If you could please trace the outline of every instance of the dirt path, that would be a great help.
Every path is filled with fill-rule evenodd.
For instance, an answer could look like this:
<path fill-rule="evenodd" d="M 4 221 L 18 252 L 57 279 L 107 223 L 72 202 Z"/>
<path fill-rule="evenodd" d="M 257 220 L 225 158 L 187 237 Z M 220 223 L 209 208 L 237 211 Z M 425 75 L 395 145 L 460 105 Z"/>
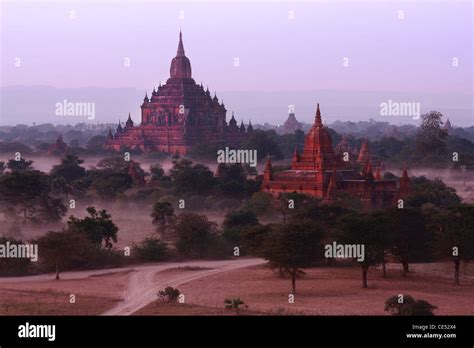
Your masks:
<path fill-rule="evenodd" d="M 114 273 L 127 271 L 131 272 L 128 288 L 124 294 L 124 300 L 115 307 L 102 314 L 105 315 L 129 315 L 157 299 L 157 295 L 158 291 L 168 286 L 176 287 L 184 283 L 204 277 L 228 271 L 265 263 L 265 260 L 253 258 L 244 258 L 236 260 L 172 262 L 130 267 L 86 271 L 66 272 L 60 274 L 62 280 L 80 279 Z M 54 279 L 55 274 L 42 274 L 40 275 L 21 277 L 10 277 L 0 278 L 0 284 L 23 283 L 50 280 Z M 195 267 L 204 268 L 201 270 L 197 269 L 189 272 L 182 272 L 158 275 L 157 273 L 172 269 L 179 267 Z"/>
<path fill-rule="evenodd" d="M 169 264 L 165 266 L 156 266 L 140 270 L 132 275 L 130 281 L 129 288 L 125 296 L 125 300 L 110 310 L 104 313 L 104 315 L 130 315 L 157 299 L 157 295 L 158 291 L 168 286 L 176 287 L 187 282 L 208 276 L 232 270 L 262 264 L 266 262 L 261 259 L 241 259 L 239 260 L 213 261 L 197 261 Z M 201 267 L 206 269 L 169 275 L 165 275 L 162 277 L 156 273 L 169 269 L 179 267 L 187 267 L 185 266 Z"/>

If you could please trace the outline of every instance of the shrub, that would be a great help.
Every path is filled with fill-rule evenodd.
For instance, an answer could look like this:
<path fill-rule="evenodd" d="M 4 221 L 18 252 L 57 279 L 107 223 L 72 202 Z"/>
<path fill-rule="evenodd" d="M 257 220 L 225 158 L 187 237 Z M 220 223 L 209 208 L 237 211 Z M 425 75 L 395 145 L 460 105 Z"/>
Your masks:
<path fill-rule="evenodd" d="M 270 193 L 263 192 L 254 193 L 251 199 L 247 201 L 245 209 L 252 211 L 257 215 L 262 215 L 270 213 L 272 209 L 272 203 L 273 199 Z"/>
<path fill-rule="evenodd" d="M 146 238 L 139 244 L 133 246 L 133 252 L 139 260 L 144 261 L 161 261 L 166 259 L 168 252 L 167 244 L 163 242 L 159 239 L 153 238 Z"/>
<path fill-rule="evenodd" d="M 180 291 L 176 288 L 174 288 L 169 286 L 164 289 L 165 290 L 160 290 L 158 294 L 158 296 L 160 299 L 160 300 L 168 302 L 176 302 L 180 294 Z"/>
<path fill-rule="evenodd" d="M 121 267 L 125 265 L 128 260 L 121 250 L 108 249 L 93 247 L 90 252 L 90 257 L 81 265 L 76 268 L 84 268 L 89 269 Z"/>
<path fill-rule="evenodd" d="M 417 315 L 432 316 L 434 315 L 433 311 L 438 308 L 437 307 L 424 300 L 416 300 L 412 297 L 408 295 L 405 295 L 401 304 L 398 296 L 393 296 L 386 300 L 385 305 L 385 311 L 386 311 L 395 316 L 410 316 Z"/>
<path fill-rule="evenodd" d="M 249 308 L 248 307 L 243 300 L 239 298 L 235 298 L 231 299 L 227 298 L 224 300 L 225 308 L 228 309 L 234 309 L 237 311 L 239 310 L 241 305 L 246 305 L 243 307 L 247 308 Z"/>
<path fill-rule="evenodd" d="M 207 216 L 193 213 L 183 213 L 178 216 L 176 224 L 173 227 L 173 233 L 177 236 L 176 249 L 183 256 L 189 258 L 195 258 L 218 257 L 224 251 L 222 240 L 218 234 L 216 223 L 208 220 Z"/>

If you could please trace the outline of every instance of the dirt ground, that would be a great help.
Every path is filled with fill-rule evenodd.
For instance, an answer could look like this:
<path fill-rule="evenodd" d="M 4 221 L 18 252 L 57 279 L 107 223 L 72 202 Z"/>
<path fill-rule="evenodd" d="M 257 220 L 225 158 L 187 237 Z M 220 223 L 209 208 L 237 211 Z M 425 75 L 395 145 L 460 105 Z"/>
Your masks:
<path fill-rule="evenodd" d="M 253 266 L 216 273 L 214 268 L 204 261 L 196 261 L 196 265 L 167 265 L 149 266 L 141 270 L 107 272 L 83 278 L 56 281 L 51 278 L 0 284 L 0 315 L 99 315 L 119 305 L 126 295 L 132 280 L 140 282 L 140 274 L 150 281 L 150 290 L 153 296 L 168 283 L 176 286 L 185 297 L 185 304 L 172 304 L 155 301 L 133 313 L 137 315 L 385 315 L 384 303 L 387 298 L 399 294 L 410 295 L 417 299 L 423 299 L 438 307 L 436 315 L 474 315 L 474 265 L 470 264 L 461 268 L 461 286 L 453 285 L 453 263 L 411 264 L 409 277 L 402 277 L 400 264 L 389 264 L 387 268 L 387 278 L 383 278 L 381 270 L 372 268 L 369 272 L 369 289 L 361 288 L 361 270 L 357 267 L 318 267 L 305 270 L 306 275 L 296 281 L 297 290 L 294 304 L 288 301 L 291 285 L 290 278 L 282 278 L 273 270 L 264 265 Z M 239 311 L 226 309 L 223 300 L 241 298 L 246 304 Z M 70 303 L 70 294 L 76 295 L 76 303 Z M 138 301 L 144 296 L 138 292 Z M 161 272 L 159 267 L 169 267 Z"/>
<path fill-rule="evenodd" d="M 461 286 L 453 285 L 451 264 L 436 264 L 411 265 L 411 273 L 407 278 L 402 277 L 399 265 L 389 265 L 388 278 L 383 278 L 380 269 L 370 269 L 369 274 L 369 289 L 361 288 L 361 272 L 359 268 L 351 267 L 324 267 L 307 269 L 305 277 L 297 280 L 297 293 L 293 304 L 287 303 L 291 284 L 290 279 L 280 278 L 277 274 L 265 266 L 256 266 L 222 273 L 199 279 L 181 285 L 177 288 L 185 295 L 186 306 L 172 305 L 154 302 L 135 314 L 176 315 L 224 315 L 230 312 L 224 309 L 224 299 L 241 297 L 249 308 L 240 314 L 275 314 L 290 315 L 294 314 L 313 315 L 388 315 L 384 310 L 384 303 L 387 298 L 399 294 L 410 295 L 417 299 L 423 299 L 438 307 L 436 315 L 474 315 L 474 281 L 472 264 L 462 271 Z"/>
<path fill-rule="evenodd" d="M 223 315 L 227 316 L 240 315 L 258 315 L 267 314 L 248 310 L 244 308 L 239 310 L 213 307 L 208 307 L 191 304 L 167 303 L 156 301 L 134 313 L 133 315 L 151 315 L 174 316 L 198 316 L 207 315 L 211 316 L 216 315 Z"/>
<path fill-rule="evenodd" d="M 129 276 L 128 272 L 119 272 L 121 273 L 107 274 L 96 276 L 92 276 L 85 279 L 81 279 L 61 280 L 57 281 L 53 279 L 31 282 L 4 284 L 0 284 L 0 315 L 98 315 L 115 306 L 122 298 L 122 294 L 125 289 L 128 282 Z M 75 303 L 70 303 L 70 295 L 75 294 Z"/>

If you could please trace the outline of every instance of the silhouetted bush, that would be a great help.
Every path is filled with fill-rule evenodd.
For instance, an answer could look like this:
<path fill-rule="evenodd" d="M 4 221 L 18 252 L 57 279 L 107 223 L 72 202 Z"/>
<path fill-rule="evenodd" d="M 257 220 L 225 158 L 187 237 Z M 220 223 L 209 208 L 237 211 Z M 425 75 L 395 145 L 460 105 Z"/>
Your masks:
<path fill-rule="evenodd" d="M 141 261 L 149 262 L 150 261 L 161 261 L 166 259 L 168 255 L 168 249 L 166 244 L 159 239 L 153 238 L 145 238 L 139 245 L 134 245 L 133 250 L 133 254 Z"/>

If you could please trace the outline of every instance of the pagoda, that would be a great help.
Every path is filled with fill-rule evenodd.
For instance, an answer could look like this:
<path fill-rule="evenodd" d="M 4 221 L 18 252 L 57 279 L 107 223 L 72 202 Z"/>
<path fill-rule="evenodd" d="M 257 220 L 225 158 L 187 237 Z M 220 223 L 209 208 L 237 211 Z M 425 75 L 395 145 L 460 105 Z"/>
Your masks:
<path fill-rule="evenodd" d="M 314 124 L 305 136 L 304 147 L 300 154 L 296 147 L 291 164 L 291 169 L 275 172 L 268 156 L 263 175 L 262 191 L 277 195 L 281 193 L 295 192 L 320 198 L 327 202 L 332 202 L 339 192 L 345 192 L 360 199 L 364 207 L 369 209 L 393 206 L 397 200 L 409 194 L 409 178 L 405 167 L 399 188 L 396 180 L 387 180 L 382 177 L 380 165 L 374 166 L 367 141 L 365 141 L 355 162 L 362 164 L 362 169 L 358 170 L 354 169 L 356 166 L 344 162 L 339 154 L 335 154 L 332 144 L 332 140 L 327 128 L 323 125 L 319 103 L 317 106 Z M 340 151 L 344 142 L 338 150 Z"/>
<path fill-rule="evenodd" d="M 209 89 L 197 84 L 192 77 L 192 70 L 190 61 L 185 54 L 182 35 L 180 31 L 177 53 L 170 63 L 170 76 L 165 83 L 152 90 L 150 97 L 146 93 L 141 106 L 141 121 L 139 125 L 135 126 L 130 114 L 124 126 L 119 122 L 114 135 L 110 129 L 105 146 L 110 149 L 119 150 L 125 148 L 146 151 L 159 151 L 169 153 L 187 154 L 192 147 L 199 145 L 219 143 L 234 147 L 244 140 L 253 129 L 250 124 L 246 127 L 242 122 L 239 128 L 233 114 L 228 125 L 226 121 L 226 109 L 223 101 L 219 101 L 217 95 L 211 96 Z"/>
<path fill-rule="evenodd" d="M 290 112 L 287 119 L 286 120 L 283 125 L 282 133 L 285 134 L 292 134 L 296 131 L 301 129 L 303 125 L 299 122 L 297 120 L 294 113 Z"/>
<path fill-rule="evenodd" d="M 51 155 L 62 156 L 66 154 L 68 150 L 68 146 L 67 145 L 63 140 L 62 135 L 60 134 L 57 139 L 55 143 L 53 143 L 48 149 L 46 154 Z"/>

